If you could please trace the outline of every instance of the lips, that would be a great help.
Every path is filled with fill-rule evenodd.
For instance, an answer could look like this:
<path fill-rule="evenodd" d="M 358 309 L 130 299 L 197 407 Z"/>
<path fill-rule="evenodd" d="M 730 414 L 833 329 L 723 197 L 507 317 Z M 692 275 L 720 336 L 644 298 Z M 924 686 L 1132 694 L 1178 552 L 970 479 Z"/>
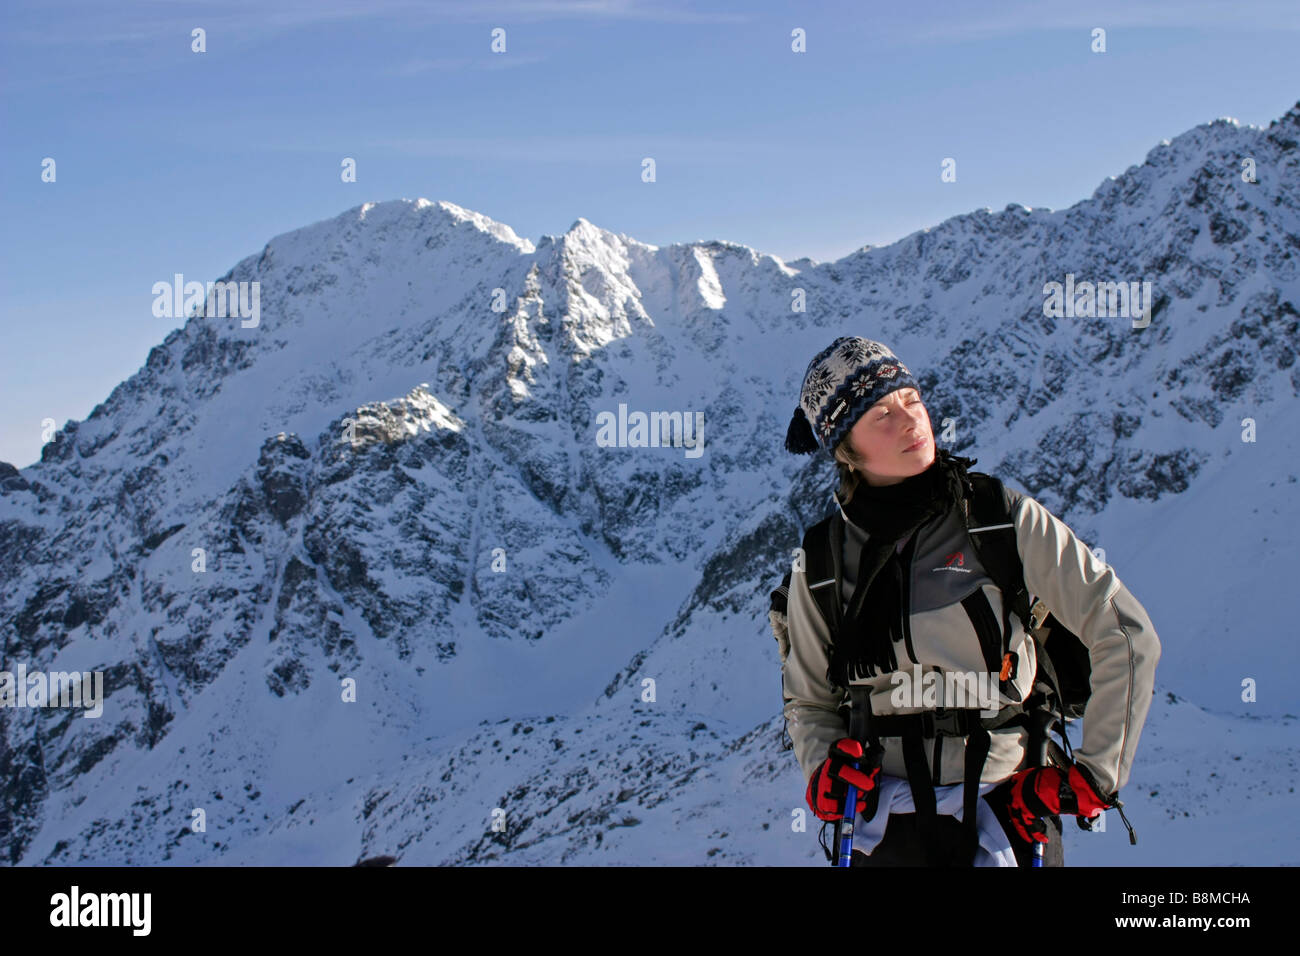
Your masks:
<path fill-rule="evenodd" d="M 923 437 L 914 444 L 905 449 L 904 448 L 904 453 L 919 450 L 924 447 L 926 443 L 926 439 Z"/>

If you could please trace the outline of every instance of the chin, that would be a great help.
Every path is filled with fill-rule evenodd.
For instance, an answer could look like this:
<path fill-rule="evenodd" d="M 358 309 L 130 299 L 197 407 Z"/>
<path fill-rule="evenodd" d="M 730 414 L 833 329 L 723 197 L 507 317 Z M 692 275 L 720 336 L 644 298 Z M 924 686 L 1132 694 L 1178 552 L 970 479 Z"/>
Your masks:
<path fill-rule="evenodd" d="M 913 475 L 918 474 L 926 470 L 933 465 L 937 457 L 937 450 L 932 440 L 924 457 L 915 458 L 912 463 L 913 467 L 910 473 Z"/>

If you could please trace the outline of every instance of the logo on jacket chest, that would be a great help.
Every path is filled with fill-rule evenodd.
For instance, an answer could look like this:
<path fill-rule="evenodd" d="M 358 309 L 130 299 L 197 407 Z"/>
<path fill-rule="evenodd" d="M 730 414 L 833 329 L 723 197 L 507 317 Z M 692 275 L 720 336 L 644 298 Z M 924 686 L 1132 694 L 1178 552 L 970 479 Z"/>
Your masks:
<path fill-rule="evenodd" d="M 946 571 L 962 573 L 972 573 L 972 569 L 964 567 L 964 553 L 961 549 L 948 555 L 944 559 L 944 564 L 930 569 L 934 572 L 942 572 Z"/>

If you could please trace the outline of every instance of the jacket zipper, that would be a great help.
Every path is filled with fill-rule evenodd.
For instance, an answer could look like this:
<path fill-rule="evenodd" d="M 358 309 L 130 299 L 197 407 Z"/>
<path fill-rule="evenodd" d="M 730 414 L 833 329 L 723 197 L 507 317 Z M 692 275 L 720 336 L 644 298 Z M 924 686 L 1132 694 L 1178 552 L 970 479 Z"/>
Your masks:
<path fill-rule="evenodd" d="M 941 785 L 942 746 L 943 736 L 936 734 L 933 753 L 933 760 L 932 781 L 937 785 Z M 934 670 L 937 675 L 941 676 L 941 670 L 937 665 Z M 945 697 L 942 706 L 948 707 L 948 702 Z"/>
<path fill-rule="evenodd" d="M 913 664 L 920 664 L 913 647 L 910 626 L 910 582 L 915 540 L 919 535 L 919 530 L 907 541 L 901 554 L 895 554 L 895 567 L 899 570 L 901 590 L 900 599 L 900 622 L 907 654 Z M 942 778 L 940 774 L 942 747 L 942 735 L 935 735 L 932 752 L 932 780 L 936 782 Z"/>
<path fill-rule="evenodd" d="M 897 568 L 901 578 L 900 583 L 901 592 L 900 597 L 900 624 L 908 657 L 913 664 L 920 664 L 914 652 L 910 628 L 910 597 L 909 593 L 914 535 L 907 543 L 902 552 L 906 557 L 905 566 L 899 555 L 895 554 Z"/>

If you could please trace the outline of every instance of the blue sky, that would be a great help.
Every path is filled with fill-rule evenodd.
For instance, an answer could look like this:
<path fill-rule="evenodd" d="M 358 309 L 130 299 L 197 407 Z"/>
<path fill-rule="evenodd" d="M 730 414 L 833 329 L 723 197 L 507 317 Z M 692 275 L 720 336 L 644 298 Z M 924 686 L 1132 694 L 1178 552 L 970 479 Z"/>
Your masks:
<path fill-rule="evenodd" d="M 668 0 L 421 3 L 390 0 L 258 0 L 53 3 L 7 0 L 0 12 L 0 187 L 6 215 L 0 246 L 0 460 L 24 467 L 39 459 L 42 419 L 84 419 L 180 320 L 153 318 L 151 285 L 178 272 L 199 281 L 213 280 L 274 236 L 370 201 L 425 197 L 482 212 L 532 239 L 564 232 L 578 217 L 657 245 L 704 239 L 732 240 L 784 258 L 836 259 L 866 244 L 883 245 L 958 213 L 1012 203 L 1064 209 L 1142 158 L 1161 140 L 1223 115 L 1265 126 L 1300 99 L 1300 3 L 1287 2 L 1129 2 L 698 3 Z M 339 181 L 344 156 L 358 160 L 357 183 Z M 957 183 L 940 182 L 940 161 L 957 159 Z M 640 181 L 644 156 L 657 160 L 657 183 Z M 194 27 L 206 29 L 207 53 L 190 52 Z M 1090 51 L 1092 28 L 1106 29 L 1106 53 Z M 56 159 L 57 182 L 41 182 L 43 158 Z M 495 27 L 506 30 L 506 53 L 490 51 Z M 805 30 L 807 52 L 791 52 L 793 29 Z"/>

